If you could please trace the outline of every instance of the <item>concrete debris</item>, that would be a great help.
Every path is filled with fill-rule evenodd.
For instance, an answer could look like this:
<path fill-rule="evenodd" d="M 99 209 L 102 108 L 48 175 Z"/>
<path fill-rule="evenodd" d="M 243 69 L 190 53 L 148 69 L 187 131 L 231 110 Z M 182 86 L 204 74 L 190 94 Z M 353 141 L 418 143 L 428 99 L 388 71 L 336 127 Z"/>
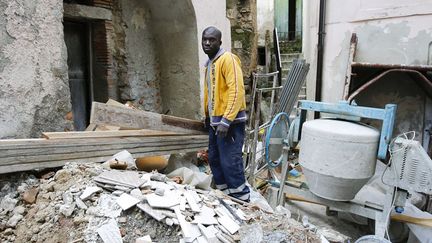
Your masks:
<path fill-rule="evenodd" d="M 239 233 L 240 233 L 241 243 L 258 243 L 262 242 L 263 236 L 263 230 L 260 224 L 253 224 L 251 225 L 246 225 L 241 227 Z"/>
<path fill-rule="evenodd" d="M 26 203 L 31 204 L 35 203 L 37 195 L 38 195 L 39 191 L 39 189 L 34 187 L 25 191 L 22 197 L 22 198 Z"/>
<path fill-rule="evenodd" d="M 138 242 L 207 242 L 211 243 L 228 242 L 235 242 L 245 239 L 253 233 L 247 234 L 246 226 L 257 224 L 261 226 L 261 230 L 254 229 L 257 238 L 261 237 L 265 243 L 267 238 L 278 242 L 284 241 L 289 242 L 319 242 L 319 236 L 302 226 L 299 222 L 286 217 L 286 213 L 282 214 L 269 214 L 259 209 L 256 205 L 236 203 L 215 190 L 206 191 L 198 189 L 190 185 L 177 184 L 164 175 L 154 172 L 150 173 L 128 170 L 124 171 L 112 170 L 99 164 L 76 164 L 72 163 L 65 166 L 52 177 L 30 181 L 24 178 L 8 184 L 1 184 L 0 221 L 0 242 Z M 23 193 L 35 187 L 38 191 L 35 202 L 30 204 L 22 199 Z M 221 198 L 241 220 L 242 224 L 219 202 Z M 19 186 L 21 193 L 16 192 Z"/>
<path fill-rule="evenodd" d="M 8 196 L 6 196 L 1 200 L 0 207 L 2 210 L 3 211 L 6 213 L 13 210 L 14 209 L 16 204 L 17 204 L 18 200 L 15 199 Z"/>
<path fill-rule="evenodd" d="M 15 214 L 8 220 L 7 225 L 7 226 L 11 227 L 15 227 L 19 221 L 23 218 L 23 215 L 19 214 Z"/>

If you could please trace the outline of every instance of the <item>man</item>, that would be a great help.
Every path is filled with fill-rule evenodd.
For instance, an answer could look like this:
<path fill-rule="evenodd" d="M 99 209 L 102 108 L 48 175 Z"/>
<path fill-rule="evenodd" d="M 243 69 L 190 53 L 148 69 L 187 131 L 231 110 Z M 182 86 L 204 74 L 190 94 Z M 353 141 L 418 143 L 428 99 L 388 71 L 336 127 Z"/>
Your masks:
<path fill-rule="evenodd" d="M 202 38 L 202 47 L 204 52 L 208 55 L 209 59 L 206 64 L 205 75 L 205 84 L 204 103 L 206 118 L 206 123 L 209 130 L 209 162 L 217 188 L 229 195 L 244 201 L 249 201 L 249 189 L 246 183 L 244 172 L 242 154 L 242 148 L 244 139 L 246 115 L 245 111 L 246 107 L 244 86 L 240 60 L 237 56 L 227 51 L 225 51 L 220 47 L 222 43 L 221 39 L 222 35 L 220 31 L 214 27 L 208 27 L 203 31 Z"/>

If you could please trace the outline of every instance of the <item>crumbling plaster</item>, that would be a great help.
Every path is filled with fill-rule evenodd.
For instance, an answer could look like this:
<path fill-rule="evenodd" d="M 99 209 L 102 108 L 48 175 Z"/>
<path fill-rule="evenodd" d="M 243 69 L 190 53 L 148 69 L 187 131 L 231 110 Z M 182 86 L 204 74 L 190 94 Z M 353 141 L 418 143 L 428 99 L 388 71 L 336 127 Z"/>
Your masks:
<path fill-rule="evenodd" d="M 2 14 L 0 21 L 0 111 L 0 138 L 6 138 L 39 137 L 42 131 L 61 131 L 72 128 L 70 121 L 65 121 L 64 116 L 71 110 L 66 61 L 67 57 L 63 36 L 63 28 L 62 23 L 63 15 L 62 2 L 57 0 L 41 0 L 37 1 L 25 0 L 9 0 L 0 2 L 0 10 Z"/>
<path fill-rule="evenodd" d="M 123 101 L 131 101 L 138 107 L 149 111 L 162 112 L 162 105 L 160 95 L 160 71 L 159 60 L 156 48 L 155 37 L 150 26 L 151 18 L 151 13 L 145 2 L 141 1 L 119 0 L 115 5 L 113 20 L 114 22 L 114 33 L 113 42 L 114 44 L 115 74 L 119 81 L 119 87 L 120 99 Z"/>

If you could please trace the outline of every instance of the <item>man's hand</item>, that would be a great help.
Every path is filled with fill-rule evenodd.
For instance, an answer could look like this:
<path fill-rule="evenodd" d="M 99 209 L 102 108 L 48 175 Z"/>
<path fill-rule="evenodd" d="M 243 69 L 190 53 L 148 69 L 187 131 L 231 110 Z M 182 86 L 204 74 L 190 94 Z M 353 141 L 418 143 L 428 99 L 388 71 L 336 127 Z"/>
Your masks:
<path fill-rule="evenodd" d="M 209 129 L 210 127 L 210 118 L 208 117 L 204 117 L 202 118 L 201 119 L 202 123 L 203 121 L 203 125 L 205 129 Z"/>
<path fill-rule="evenodd" d="M 217 136 L 222 138 L 226 137 L 226 136 L 228 132 L 229 127 L 223 126 L 225 125 L 219 124 L 221 125 L 218 125 L 216 132 L 216 134 Z"/>

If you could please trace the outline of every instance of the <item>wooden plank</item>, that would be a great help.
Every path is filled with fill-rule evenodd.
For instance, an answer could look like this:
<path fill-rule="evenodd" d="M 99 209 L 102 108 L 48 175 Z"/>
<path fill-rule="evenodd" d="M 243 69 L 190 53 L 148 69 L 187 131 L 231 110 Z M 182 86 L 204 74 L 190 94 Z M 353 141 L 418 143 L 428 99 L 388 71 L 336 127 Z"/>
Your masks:
<path fill-rule="evenodd" d="M 112 106 L 96 102 L 93 102 L 91 111 L 90 124 L 118 126 L 122 128 L 135 129 L 146 129 L 175 132 L 189 134 L 203 134 L 203 130 L 194 130 L 181 127 L 182 123 L 178 121 L 175 125 L 173 122 L 169 122 L 173 119 L 172 117 L 164 118 L 166 122 L 169 120 L 167 124 L 163 121 L 161 114 L 122 107 Z M 184 123 L 189 123 L 184 119 L 179 119 Z M 197 120 L 190 126 L 195 127 Z"/>
<path fill-rule="evenodd" d="M 95 157 L 81 158 L 75 159 L 61 160 L 49 161 L 33 163 L 20 163 L 12 165 L 2 165 L 0 161 L 0 174 L 15 172 L 32 170 L 39 169 L 49 168 L 60 167 L 64 165 L 69 162 L 81 163 L 96 162 L 103 162 L 111 158 L 113 154 L 112 155 L 106 156 Z M 139 152 L 133 153 L 133 156 L 136 157 L 157 156 L 170 154 L 177 153 L 181 153 L 194 152 L 199 150 L 202 148 L 188 148 L 186 149 L 171 150 L 163 151 L 143 152 Z"/>
<path fill-rule="evenodd" d="M 89 145 L 81 145 L 69 146 L 65 144 L 61 146 L 60 145 L 42 146 L 34 146 L 30 148 L 4 149 L 0 149 L 0 158 L 7 157 L 19 156 L 29 154 L 35 155 L 49 153 L 51 154 L 64 153 L 71 151 L 94 151 L 101 150 L 101 148 L 120 149 L 132 148 L 141 147 L 160 147 L 174 145 L 178 145 L 201 144 L 205 145 L 208 144 L 208 140 L 198 139 L 187 141 L 166 141 L 160 142 L 156 141 L 130 142 L 126 142 L 122 143 L 120 140 L 118 143 L 114 143 L 106 145 L 93 144 Z"/>
<path fill-rule="evenodd" d="M 348 60 L 347 68 L 345 77 L 345 81 L 343 95 L 343 100 L 347 100 L 349 95 L 349 90 L 351 85 L 352 71 L 352 64 L 354 61 L 356 55 L 356 51 L 358 39 L 356 35 L 356 33 L 352 33 L 352 36 L 350 42 L 350 50 Z"/>
<path fill-rule="evenodd" d="M 84 145 L 102 145 L 118 144 L 120 140 L 122 144 L 123 143 L 137 143 L 152 142 L 175 141 L 188 141 L 196 139 L 208 139 L 208 136 L 204 135 L 182 135 L 184 136 L 174 135 L 176 136 L 136 137 L 127 137 L 114 139 L 112 138 L 96 138 L 74 139 L 63 139 L 65 140 L 57 139 L 8 139 L 0 140 L 0 150 L 9 149 L 15 150 L 21 148 L 23 149 L 28 148 L 38 148 L 47 146 L 58 147 L 66 147 Z"/>
<path fill-rule="evenodd" d="M 21 162 L 25 162 L 28 160 L 34 161 L 47 160 L 53 160 L 67 156 L 72 154 L 74 156 L 69 158 L 73 158 L 77 156 L 85 157 L 91 154 L 100 153 L 104 153 L 107 151 L 112 154 L 116 153 L 122 150 L 135 151 L 133 150 L 146 151 L 173 149 L 177 149 L 193 147 L 206 147 L 207 142 L 199 141 L 191 143 L 183 144 L 176 143 L 170 144 L 162 144 L 155 146 L 148 145 L 144 147 L 142 144 L 122 145 L 118 145 L 106 147 L 107 148 L 94 146 L 89 148 L 85 147 L 81 147 L 77 148 L 73 147 L 64 149 L 54 149 L 50 148 L 44 149 L 40 149 L 34 152 L 27 150 L 7 151 L 7 155 L 2 155 L 0 158 L 0 164 L 6 165 L 7 164 L 12 164 L 16 161 Z"/>
<path fill-rule="evenodd" d="M 100 137 L 96 138 L 88 137 L 61 138 L 51 139 L 20 139 L 0 140 L 0 173 L 5 173 L 43 168 L 63 166 L 66 162 L 81 162 L 104 161 L 112 157 L 112 155 L 122 150 L 126 149 L 135 156 L 149 156 L 198 151 L 207 147 L 208 143 L 208 135 L 168 135 L 164 136 L 154 135 L 148 137 L 144 136 L 126 137 Z M 123 131 L 126 132 L 137 132 L 135 131 Z M 86 133 L 95 133 L 93 132 L 83 132 Z"/>
<path fill-rule="evenodd" d="M 110 131 L 93 131 L 87 132 L 89 131 L 73 132 L 46 132 L 42 133 L 44 138 L 51 139 L 64 139 L 85 138 L 90 138 L 113 137 L 140 137 L 159 136 L 176 135 L 180 135 L 179 133 L 166 131 L 160 131 L 144 129 L 139 130 L 132 130 Z"/>

